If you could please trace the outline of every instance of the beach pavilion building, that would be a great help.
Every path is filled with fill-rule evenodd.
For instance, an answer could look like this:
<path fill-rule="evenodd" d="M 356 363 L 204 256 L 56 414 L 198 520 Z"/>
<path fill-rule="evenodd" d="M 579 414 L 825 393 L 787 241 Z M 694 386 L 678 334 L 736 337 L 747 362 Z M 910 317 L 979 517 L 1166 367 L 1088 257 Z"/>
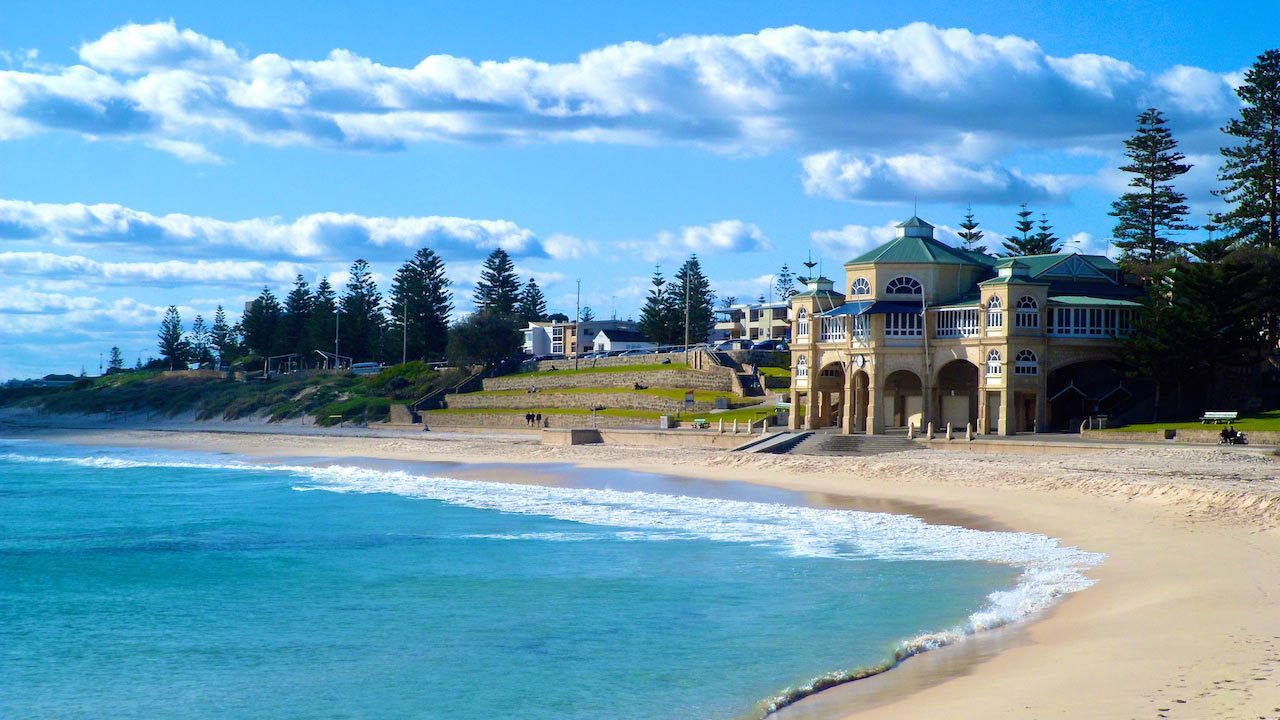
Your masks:
<path fill-rule="evenodd" d="M 1078 427 L 1081 419 L 1133 399 L 1132 383 L 1115 361 L 1119 340 L 1130 332 L 1140 306 L 1140 290 L 1125 284 L 1120 268 L 1104 256 L 1068 253 L 1000 258 L 953 247 L 934 239 L 934 227 L 915 216 L 898 226 L 900 236 L 846 263 L 842 286 L 825 277 L 808 278 L 807 289 L 792 297 L 792 341 L 791 427 L 814 429 L 839 426 L 846 433 L 881 433 L 893 428 L 953 425 L 959 433 L 971 425 L 977 433 L 998 434 Z"/>

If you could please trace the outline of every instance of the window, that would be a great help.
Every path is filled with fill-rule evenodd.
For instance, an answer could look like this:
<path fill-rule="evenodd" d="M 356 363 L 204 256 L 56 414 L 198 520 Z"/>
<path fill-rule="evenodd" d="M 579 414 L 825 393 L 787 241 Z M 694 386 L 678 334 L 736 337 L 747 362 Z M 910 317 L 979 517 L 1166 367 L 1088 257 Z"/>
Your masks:
<path fill-rule="evenodd" d="M 1024 296 L 1017 302 L 1015 317 L 1015 326 L 1019 328 L 1024 328 L 1035 329 L 1039 327 L 1039 322 L 1040 318 L 1038 310 L 1038 305 L 1035 299 L 1029 296 Z"/>
<path fill-rule="evenodd" d="M 937 323 L 936 336 L 940 338 L 975 337 L 979 334 L 978 321 L 978 308 L 949 308 L 936 311 Z"/>
<path fill-rule="evenodd" d="M 987 324 L 988 332 L 994 334 L 998 334 L 1003 331 L 1004 321 L 1004 314 L 999 296 L 992 296 L 988 302 L 987 317 Z"/>
<path fill-rule="evenodd" d="M 1028 349 L 1023 349 L 1018 352 L 1015 358 L 1015 375 L 1038 375 L 1038 361 L 1034 352 Z"/>
<path fill-rule="evenodd" d="M 885 337 L 918 337 L 923 335 L 923 323 L 921 315 L 914 313 L 886 313 L 885 318 Z"/>
<path fill-rule="evenodd" d="M 809 314 L 806 308 L 802 308 L 798 311 L 796 333 L 797 338 L 807 338 L 809 335 Z"/>
<path fill-rule="evenodd" d="M 987 376 L 999 376 L 1002 374 L 1001 359 L 1002 359 L 999 350 L 993 349 L 987 354 Z"/>
<path fill-rule="evenodd" d="M 870 289 L 869 282 L 864 278 L 859 277 L 851 284 L 851 295 L 859 296 L 870 294 Z"/>
<path fill-rule="evenodd" d="M 1135 311 L 1127 309 L 1118 309 L 1098 307 L 1085 308 L 1075 307 L 1056 307 L 1049 310 L 1047 331 L 1050 335 L 1062 336 L 1104 338 L 1125 336 L 1131 333 Z"/>
<path fill-rule="evenodd" d="M 921 283 L 911 277 L 901 276 L 891 280 L 886 286 L 885 294 L 922 294 L 922 287 Z"/>
<path fill-rule="evenodd" d="M 843 341 L 845 338 L 845 316 L 830 317 L 824 316 L 820 318 L 820 341 L 826 342 L 833 341 Z"/>
<path fill-rule="evenodd" d="M 802 354 L 797 360 L 795 374 L 797 378 L 807 378 L 808 374 L 807 358 Z"/>

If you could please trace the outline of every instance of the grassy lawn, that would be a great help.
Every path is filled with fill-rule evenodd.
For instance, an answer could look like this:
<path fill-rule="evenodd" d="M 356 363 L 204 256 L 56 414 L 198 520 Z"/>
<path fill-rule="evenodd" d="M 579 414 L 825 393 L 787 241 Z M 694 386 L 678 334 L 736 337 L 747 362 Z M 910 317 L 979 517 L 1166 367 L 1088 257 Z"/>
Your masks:
<path fill-rule="evenodd" d="M 505 378 L 535 379 L 543 377 L 557 377 L 567 375 L 574 375 L 604 373 L 642 372 L 662 370 L 688 370 L 688 365 L 683 363 L 620 365 L 615 366 L 585 367 L 573 370 L 573 360 L 565 360 L 562 369 L 554 371 L 517 373 L 501 376 Z"/>
<path fill-rule="evenodd" d="M 770 366 L 758 366 L 759 371 L 763 375 L 771 377 L 775 377 L 790 378 L 791 372 L 789 368 L 776 367 Z"/>
<path fill-rule="evenodd" d="M 1237 429 L 1241 431 L 1280 431 L 1280 410 L 1273 410 L 1254 415 L 1244 416 L 1230 424 Z M 1133 424 L 1107 429 L 1128 432 L 1153 432 L 1164 429 L 1175 429 L 1179 430 L 1196 429 L 1220 429 L 1226 425 L 1204 425 L 1197 419 L 1180 422 L 1165 422 Z"/>
<path fill-rule="evenodd" d="M 505 414 L 511 414 L 540 413 L 545 416 L 554 415 L 590 415 L 591 411 L 587 409 L 575 408 L 525 408 L 513 409 L 491 408 L 451 408 L 425 411 L 425 415 Z M 656 419 L 661 415 L 666 414 L 658 411 L 615 409 L 605 409 L 596 413 L 601 416 Z"/>

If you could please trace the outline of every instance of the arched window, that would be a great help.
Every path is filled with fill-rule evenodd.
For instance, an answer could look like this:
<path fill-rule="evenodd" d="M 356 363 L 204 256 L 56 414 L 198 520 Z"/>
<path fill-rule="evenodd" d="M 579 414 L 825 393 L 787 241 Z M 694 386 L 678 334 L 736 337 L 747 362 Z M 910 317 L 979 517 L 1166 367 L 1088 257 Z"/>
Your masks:
<path fill-rule="evenodd" d="M 1028 349 L 1024 349 L 1019 351 L 1015 357 L 1015 374 L 1020 375 L 1038 375 L 1038 361 L 1034 352 Z"/>
<path fill-rule="evenodd" d="M 869 283 L 865 278 L 859 277 L 851 284 L 851 295 L 860 296 L 871 294 Z"/>
<path fill-rule="evenodd" d="M 807 378 L 808 372 L 807 360 L 804 355 L 800 355 L 797 360 L 795 373 L 797 378 Z"/>
<path fill-rule="evenodd" d="M 987 356 L 987 376 L 998 376 L 1002 374 L 1001 359 L 1001 354 L 997 349 L 991 349 Z"/>
<path fill-rule="evenodd" d="M 994 334 L 1002 333 L 1004 324 L 1004 314 L 1001 301 L 999 297 L 993 295 L 988 302 L 987 309 L 987 324 L 988 332 Z"/>
<path fill-rule="evenodd" d="M 1040 322 L 1040 317 L 1036 300 L 1032 297 L 1028 296 L 1023 296 L 1018 301 L 1016 306 L 1015 321 L 1015 326 L 1019 328 L 1039 328 Z"/>
<path fill-rule="evenodd" d="M 806 308 L 801 308 L 797 314 L 796 333 L 797 338 L 807 338 L 809 335 L 809 314 Z"/>
<path fill-rule="evenodd" d="M 901 276 L 890 280 L 885 289 L 886 294 L 922 294 L 922 284 L 913 278 L 905 276 Z"/>

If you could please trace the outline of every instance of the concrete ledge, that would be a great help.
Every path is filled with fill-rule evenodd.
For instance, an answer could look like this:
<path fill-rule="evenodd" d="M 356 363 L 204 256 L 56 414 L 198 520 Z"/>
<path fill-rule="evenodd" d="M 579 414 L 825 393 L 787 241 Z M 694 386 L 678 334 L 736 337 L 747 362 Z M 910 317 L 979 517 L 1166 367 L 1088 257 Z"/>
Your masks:
<path fill-rule="evenodd" d="M 603 443 L 600 430 L 596 429 L 562 428 L 544 428 L 541 434 L 541 443 L 549 445 L 575 445 L 598 444 Z"/>

